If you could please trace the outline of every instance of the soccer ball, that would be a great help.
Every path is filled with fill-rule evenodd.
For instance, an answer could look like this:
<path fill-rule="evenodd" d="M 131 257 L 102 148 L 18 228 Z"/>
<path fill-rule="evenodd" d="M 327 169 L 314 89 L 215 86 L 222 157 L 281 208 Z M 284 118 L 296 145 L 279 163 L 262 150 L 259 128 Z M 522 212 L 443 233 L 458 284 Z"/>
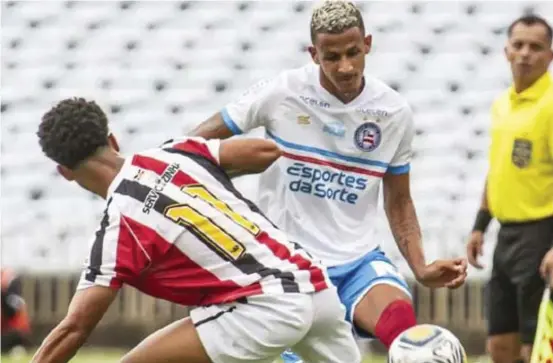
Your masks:
<path fill-rule="evenodd" d="M 435 325 L 425 324 L 421 324 L 412 327 L 400 334 L 393 342 L 388 353 L 388 363 L 467 363 L 467 358 L 464 348 L 456 336 L 446 329 Z"/>

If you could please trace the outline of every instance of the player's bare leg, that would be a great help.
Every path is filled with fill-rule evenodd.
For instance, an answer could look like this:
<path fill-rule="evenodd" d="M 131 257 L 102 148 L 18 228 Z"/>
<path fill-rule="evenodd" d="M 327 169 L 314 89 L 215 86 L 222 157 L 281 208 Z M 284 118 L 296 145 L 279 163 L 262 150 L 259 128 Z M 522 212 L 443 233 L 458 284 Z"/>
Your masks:
<path fill-rule="evenodd" d="M 505 334 L 501 334 L 490 336 L 487 342 L 487 349 L 494 363 L 512 363 L 521 359 L 521 352 L 520 335 L 517 333 L 507 333 Z M 528 360 L 525 359 L 526 362 L 530 361 L 528 356 Z"/>
<path fill-rule="evenodd" d="M 530 362 L 532 351 L 533 345 L 529 344 L 523 344 L 521 347 L 521 351 L 520 349 L 522 359 L 527 363 Z"/>
<path fill-rule="evenodd" d="M 370 289 L 360 301 L 355 308 L 353 319 L 356 325 L 360 328 L 374 335 L 388 348 L 396 337 L 402 332 L 416 324 L 416 318 L 414 310 L 412 306 L 410 297 L 402 290 L 395 286 L 387 284 L 379 284 Z"/>
<path fill-rule="evenodd" d="M 170 363 L 212 363 L 205 350 L 201 342 L 193 323 L 189 317 L 175 322 L 161 329 L 149 336 L 122 358 L 121 363 L 153 363 L 157 362 Z"/>

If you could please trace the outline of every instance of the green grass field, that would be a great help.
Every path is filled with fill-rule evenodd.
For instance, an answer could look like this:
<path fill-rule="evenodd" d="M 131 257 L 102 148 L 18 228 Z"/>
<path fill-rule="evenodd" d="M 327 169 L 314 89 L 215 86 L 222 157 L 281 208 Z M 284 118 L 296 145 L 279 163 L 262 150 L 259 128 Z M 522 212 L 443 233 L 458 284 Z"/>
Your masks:
<path fill-rule="evenodd" d="M 118 359 L 123 355 L 122 352 L 115 352 L 87 351 L 79 354 L 70 362 L 75 363 L 114 363 L 118 362 Z M 2 356 L 1 363 L 28 363 L 32 356 L 30 355 L 26 355 L 18 358 Z M 363 363 L 385 363 L 385 358 L 383 357 L 367 357 Z"/>
<path fill-rule="evenodd" d="M 74 363 L 116 363 L 118 360 L 124 353 L 123 351 L 105 350 L 96 349 L 92 350 L 81 350 L 71 362 Z M 1 363 L 28 363 L 33 355 L 29 354 L 18 357 L 1 356 Z M 385 357 L 381 356 L 367 356 L 363 362 L 364 363 L 385 363 Z M 471 358 L 468 362 L 476 362 L 478 358 Z"/>

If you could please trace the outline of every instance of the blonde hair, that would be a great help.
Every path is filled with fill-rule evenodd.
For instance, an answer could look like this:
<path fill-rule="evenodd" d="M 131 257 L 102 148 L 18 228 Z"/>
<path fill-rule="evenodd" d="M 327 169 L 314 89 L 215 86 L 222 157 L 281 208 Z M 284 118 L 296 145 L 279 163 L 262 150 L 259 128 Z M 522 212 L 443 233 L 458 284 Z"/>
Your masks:
<path fill-rule="evenodd" d="M 337 34 L 354 27 L 360 27 L 363 33 L 365 29 L 361 14 L 359 10 L 352 2 L 340 0 L 326 0 L 313 9 L 311 20 L 311 38 L 314 43 L 317 32 L 318 33 L 328 33 Z"/>

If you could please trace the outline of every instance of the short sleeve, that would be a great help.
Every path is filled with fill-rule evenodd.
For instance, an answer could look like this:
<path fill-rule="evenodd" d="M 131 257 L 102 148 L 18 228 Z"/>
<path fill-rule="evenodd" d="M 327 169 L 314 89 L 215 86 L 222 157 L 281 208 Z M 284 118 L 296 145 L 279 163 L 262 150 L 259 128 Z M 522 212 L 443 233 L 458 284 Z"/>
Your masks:
<path fill-rule="evenodd" d="M 398 117 L 401 124 L 399 131 L 401 135 L 401 139 L 398 147 L 387 170 L 388 173 L 396 175 L 405 174 L 409 172 L 412 155 L 412 145 L 414 134 L 414 129 L 413 114 L 410 108 L 406 106 Z"/>
<path fill-rule="evenodd" d="M 220 164 L 220 148 L 221 140 L 217 139 L 211 139 L 206 141 L 206 145 L 211 155 L 212 155 L 215 160 L 217 164 Z"/>
<path fill-rule="evenodd" d="M 264 79 L 253 85 L 235 101 L 231 102 L 225 106 L 221 112 L 222 117 L 227 127 L 236 135 L 244 133 L 261 126 L 267 126 L 267 122 L 271 111 L 271 107 L 275 104 L 278 90 L 278 78 L 272 79 Z"/>
<path fill-rule="evenodd" d="M 77 291 L 94 286 L 103 286 L 118 289 L 122 286 L 122 282 L 118 277 L 116 272 L 117 268 L 117 250 L 120 232 L 120 216 L 110 198 L 105 209 L 100 225 L 91 241 L 89 255 L 86 259 L 84 268 L 77 287 Z"/>
<path fill-rule="evenodd" d="M 221 140 L 217 139 L 213 139 L 207 140 L 201 137 L 195 137 L 185 136 L 183 137 L 176 138 L 166 141 L 162 146 L 162 148 L 173 148 L 182 151 L 198 155 L 203 157 L 218 164 L 220 163 L 219 156 L 220 144 Z"/>

